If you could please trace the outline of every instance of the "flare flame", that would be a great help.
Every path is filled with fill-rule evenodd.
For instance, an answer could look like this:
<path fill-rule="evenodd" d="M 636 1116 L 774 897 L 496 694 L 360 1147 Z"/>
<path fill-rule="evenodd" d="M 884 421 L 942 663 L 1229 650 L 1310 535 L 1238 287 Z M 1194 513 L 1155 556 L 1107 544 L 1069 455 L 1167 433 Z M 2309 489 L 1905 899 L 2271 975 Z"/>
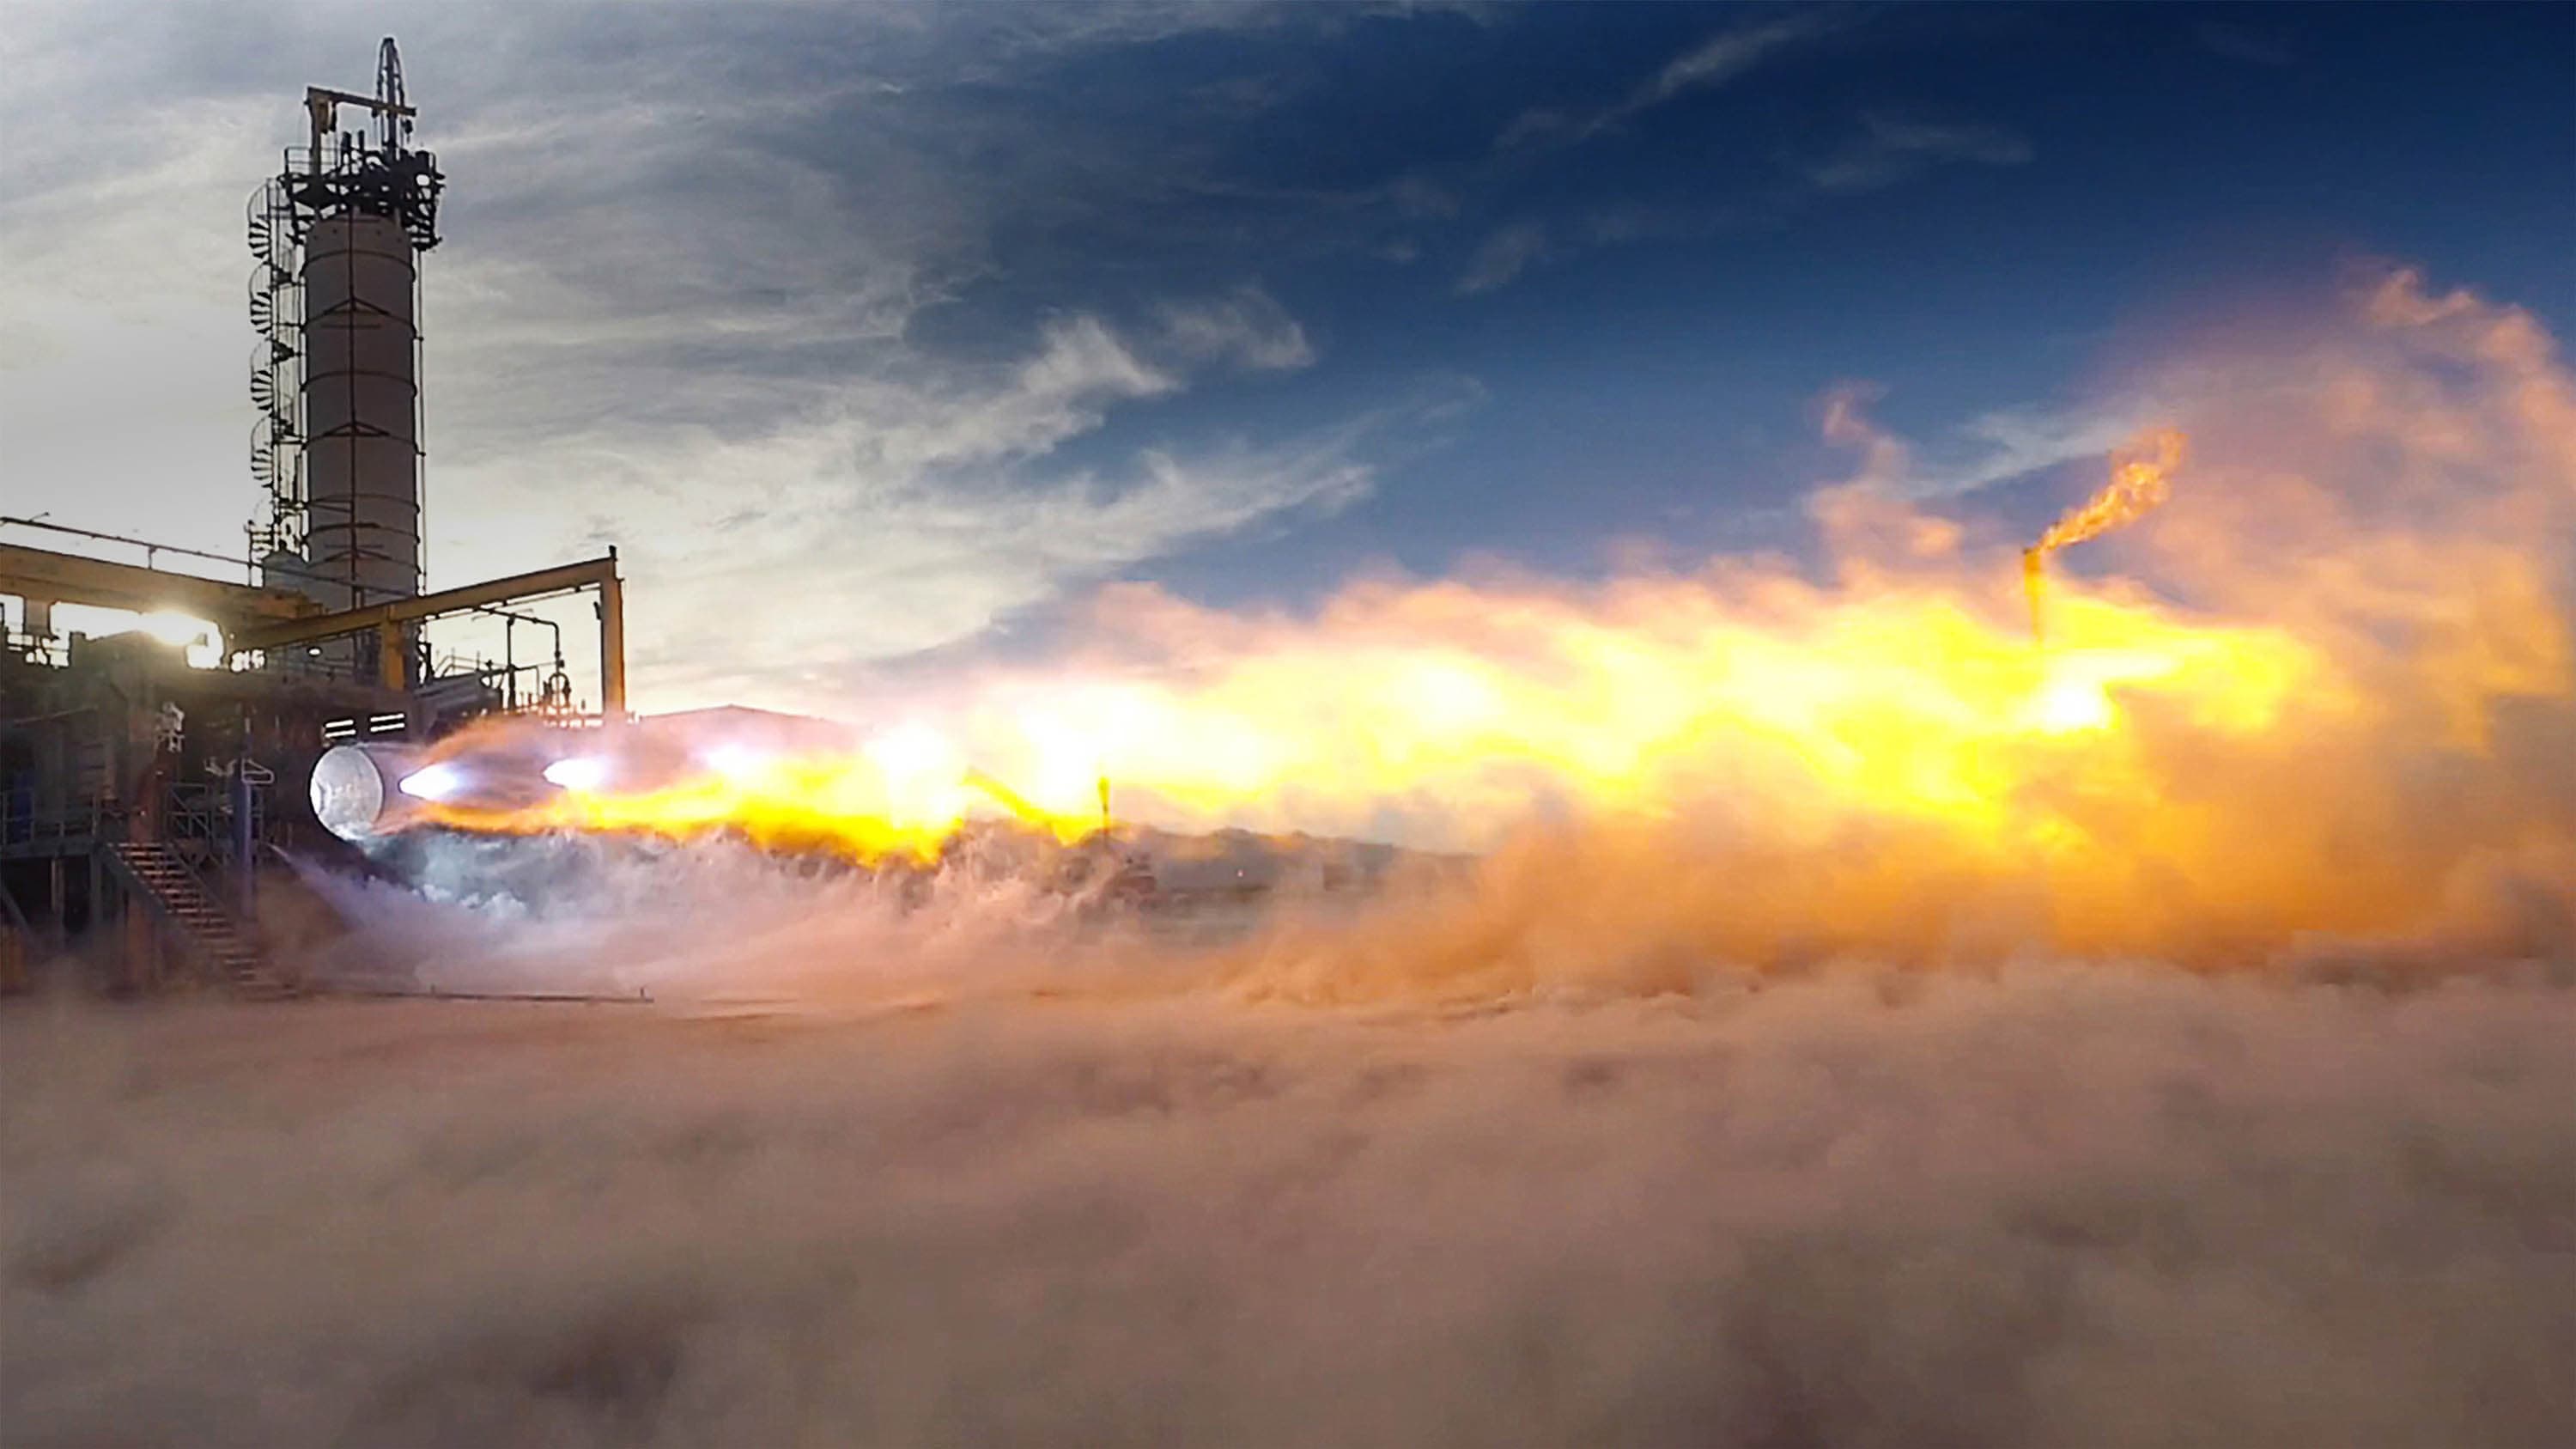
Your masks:
<path fill-rule="evenodd" d="M 2169 427 L 2155 430 L 2130 444 L 2115 457 L 2112 478 L 2100 492 L 2053 524 L 2033 546 L 2023 551 L 2022 562 L 2034 641 L 2044 639 L 2045 559 L 2052 552 L 2132 523 L 2168 500 L 2171 475 L 2182 465 L 2186 438 L 2180 430 Z"/>

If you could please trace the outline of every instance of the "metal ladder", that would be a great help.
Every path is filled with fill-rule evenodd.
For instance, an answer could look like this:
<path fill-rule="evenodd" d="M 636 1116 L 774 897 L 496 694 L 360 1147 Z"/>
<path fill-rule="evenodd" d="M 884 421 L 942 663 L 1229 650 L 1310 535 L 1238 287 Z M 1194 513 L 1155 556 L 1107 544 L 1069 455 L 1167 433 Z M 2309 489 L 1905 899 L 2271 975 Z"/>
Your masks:
<path fill-rule="evenodd" d="M 121 878 L 178 934 L 197 957 L 214 970 L 236 996 L 272 998 L 294 994 L 292 987 L 266 970 L 256 949 L 215 901 L 185 861 L 166 844 L 158 842 L 116 842 L 107 846 L 107 856 Z"/>

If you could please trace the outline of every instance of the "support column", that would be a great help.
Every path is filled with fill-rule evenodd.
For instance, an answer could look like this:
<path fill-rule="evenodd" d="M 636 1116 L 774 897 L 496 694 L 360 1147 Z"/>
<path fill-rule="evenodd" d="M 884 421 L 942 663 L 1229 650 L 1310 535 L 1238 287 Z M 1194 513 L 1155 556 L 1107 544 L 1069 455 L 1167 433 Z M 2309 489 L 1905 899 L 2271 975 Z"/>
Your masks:
<path fill-rule="evenodd" d="M 52 611 L 55 600 L 27 596 L 23 602 L 23 616 L 22 631 L 32 642 L 33 647 L 42 654 L 50 655 L 54 633 Z"/>
<path fill-rule="evenodd" d="M 236 912 L 246 930 L 257 920 L 256 890 L 257 842 L 254 829 L 255 789 L 248 772 L 251 766 L 248 722 L 245 718 L 242 747 L 230 785 L 231 825 Z"/>
<path fill-rule="evenodd" d="M 624 725 L 627 713 L 622 583 L 614 571 L 615 551 L 610 549 L 611 571 L 601 584 L 597 609 L 600 628 L 600 651 L 602 694 L 601 709 L 604 727 L 615 728 Z"/>
<path fill-rule="evenodd" d="M 131 892 L 121 890 L 119 936 L 122 948 L 123 988 L 138 992 L 149 992 L 160 987 L 162 974 L 162 942 L 151 913 L 132 898 Z"/>
<path fill-rule="evenodd" d="M 408 688 L 407 653 L 403 629 L 398 622 L 377 625 L 377 659 L 379 682 L 390 691 L 403 692 Z"/>

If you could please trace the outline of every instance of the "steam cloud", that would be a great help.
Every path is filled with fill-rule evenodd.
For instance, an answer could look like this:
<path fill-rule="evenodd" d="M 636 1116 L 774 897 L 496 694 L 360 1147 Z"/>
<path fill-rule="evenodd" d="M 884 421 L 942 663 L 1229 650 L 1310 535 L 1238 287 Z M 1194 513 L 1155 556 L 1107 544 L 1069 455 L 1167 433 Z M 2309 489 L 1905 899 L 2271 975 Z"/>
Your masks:
<path fill-rule="evenodd" d="M 1609 1443 L 1767 1446 L 2560 1445 L 2576 1432 L 2576 694 L 2569 649 L 2576 389 L 2529 317 L 2396 274 L 2330 322 L 2202 348 L 2152 384 L 2194 459 L 2165 508 L 2096 546 L 2156 582 L 2070 580 L 2067 609 L 2188 615 L 2244 666 L 2312 661 L 2260 731 L 2213 724 L 2198 696 L 2123 695 L 2122 794 L 2038 771 L 2012 790 L 2109 842 L 2073 867 L 1985 849 L 1944 820 L 1815 806 L 1743 757 L 1686 761 L 1648 780 L 1651 811 L 1556 801 L 1508 762 L 1476 760 L 1396 802 L 1343 793 L 1329 753 L 1293 788 L 1236 799 L 1255 824 L 1500 830 L 1475 877 L 1232 919 L 1099 920 L 1000 871 L 918 890 L 711 849 L 639 846 L 557 858 L 505 841 L 429 864 L 429 895 L 335 886 L 365 928 L 316 962 L 470 987 L 650 990 L 657 1007 L 361 1004 L 117 1012 L 50 1001 L 0 1014 L 0 1438 L 18 1444 Z M 1239 619 L 1132 592 L 1106 605 L 1130 642 L 1198 662 L 1197 689 L 1261 699 L 1264 659 L 1356 657 L 1348 645 L 1484 622 L 1714 618 L 1808 648 L 1969 586 L 1968 625 L 2018 634 L 2014 540 L 1858 489 L 1820 499 L 1832 578 L 1756 560 L 1591 593 L 1537 582 L 1360 589 L 1316 619 Z M 533 908 L 474 888 L 534 858 L 561 875 Z M 1366 720 L 1326 718 L 1320 741 L 1366 739 Z"/>
<path fill-rule="evenodd" d="M 0 1017 L 0 1171 L 6 1174 L 0 1418 L 11 1444 L 848 1443 L 2555 1444 L 2576 1430 L 2564 1365 L 2576 1357 L 2576 989 L 2526 974 L 2414 992 L 2035 964 L 1988 975 L 1839 972 L 1723 992 L 1467 1015 L 1260 1010 L 1206 995 L 1127 1003 L 987 1001 L 873 1015 L 679 1020 L 642 1009 L 384 1005 Z"/>

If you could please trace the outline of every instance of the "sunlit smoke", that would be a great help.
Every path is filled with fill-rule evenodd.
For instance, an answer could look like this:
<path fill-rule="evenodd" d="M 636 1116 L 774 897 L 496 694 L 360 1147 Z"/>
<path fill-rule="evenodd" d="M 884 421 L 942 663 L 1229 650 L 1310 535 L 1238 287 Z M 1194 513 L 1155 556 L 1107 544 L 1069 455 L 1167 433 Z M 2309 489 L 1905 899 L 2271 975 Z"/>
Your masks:
<path fill-rule="evenodd" d="M 2164 426 L 2118 456 L 2109 487 L 2046 531 L 2028 558 L 2132 524 L 2103 577 L 2064 586 L 2045 651 L 2030 649 L 2007 581 L 2018 550 L 1994 525 L 1843 488 L 1814 500 L 1825 566 L 1760 555 L 1585 584 L 1521 577 L 1357 585 L 1310 615 L 1216 611 L 1138 587 L 1105 594 L 1090 643 L 1065 664 L 926 696 L 856 750 L 717 765 L 648 789 L 577 792 L 502 816 L 448 815 L 473 828 L 739 832 L 764 841 L 826 844 L 863 859 L 933 857 L 972 815 L 1011 814 L 1070 840 L 1098 826 L 1098 782 L 1117 780 L 1125 818 L 1179 827 L 1310 830 L 1493 853 L 1482 917 L 1524 944 L 1538 919 L 1593 911 L 1628 930 L 1761 961 L 1842 949 L 1921 959 L 1996 940 L 2214 960 L 2264 957 L 2299 942 L 2459 931 L 2523 952 L 2576 938 L 2576 708 L 2565 589 L 2576 445 L 2576 390 L 2530 317 L 2396 273 L 2364 289 L 2335 317 L 2183 357 L 2148 386 Z M 2162 510 L 2189 433 L 2196 486 Z"/>
<path fill-rule="evenodd" d="M 737 742 L 727 741 L 712 745 L 701 751 L 698 758 L 706 768 L 729 780 L 747 780 L 774 766 L 778 758 L 774 752 Z"/>

